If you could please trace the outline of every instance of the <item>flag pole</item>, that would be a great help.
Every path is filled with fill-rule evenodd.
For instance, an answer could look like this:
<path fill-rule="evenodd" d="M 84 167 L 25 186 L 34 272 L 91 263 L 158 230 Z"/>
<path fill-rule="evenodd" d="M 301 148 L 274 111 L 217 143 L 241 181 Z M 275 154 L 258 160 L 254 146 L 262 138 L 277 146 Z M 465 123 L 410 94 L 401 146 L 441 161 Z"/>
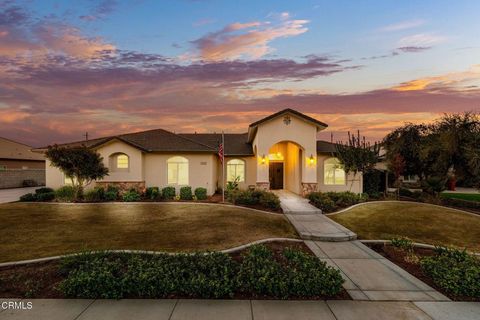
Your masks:
<path fill-rule="evenodd" d="M 222 150 L 223 148 L 222 157 L 222 202 L 225 202 L 225 163 L 224 158 L 225 150 L 224 137 L 224 133 L 222 130 Z"/>

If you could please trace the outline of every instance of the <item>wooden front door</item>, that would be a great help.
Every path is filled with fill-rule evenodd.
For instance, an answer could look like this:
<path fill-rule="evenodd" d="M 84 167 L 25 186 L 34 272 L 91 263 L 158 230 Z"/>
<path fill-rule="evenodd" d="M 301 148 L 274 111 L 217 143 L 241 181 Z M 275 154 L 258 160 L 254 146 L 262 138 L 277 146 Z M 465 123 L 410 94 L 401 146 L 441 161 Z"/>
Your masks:
<path fill-rule="evenodd" d="M 269 165 L 269 175 L 270 189 L 274 190 L 279 189 L 283 189 L 283 162 L 270 162 Z"/>

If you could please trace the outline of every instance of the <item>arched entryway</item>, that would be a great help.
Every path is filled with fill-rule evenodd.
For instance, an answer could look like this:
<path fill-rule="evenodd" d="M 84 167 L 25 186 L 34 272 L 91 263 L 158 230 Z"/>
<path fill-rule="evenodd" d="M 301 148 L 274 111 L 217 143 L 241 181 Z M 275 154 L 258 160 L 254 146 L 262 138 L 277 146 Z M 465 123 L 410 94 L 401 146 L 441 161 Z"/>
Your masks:
<path fill-rule="evenodd" d="M 304 154 L 304 150 L 302 146 L 292 141 L 280 141 L 271 146 L 268 153 L 269 181 L 270 189 L 274 190 L 285 189 L 298 194 L 302 193 L 302 188 L 301 184 L 302 180 L 302 171 Z"/>

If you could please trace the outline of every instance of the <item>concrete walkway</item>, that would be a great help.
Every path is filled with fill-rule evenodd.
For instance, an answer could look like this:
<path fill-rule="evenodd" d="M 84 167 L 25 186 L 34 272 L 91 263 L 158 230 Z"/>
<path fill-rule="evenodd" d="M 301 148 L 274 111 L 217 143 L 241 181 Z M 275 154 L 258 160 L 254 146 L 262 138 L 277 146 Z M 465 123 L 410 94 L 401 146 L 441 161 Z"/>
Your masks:
<path fill-rule="evenodd" d="M 320 260 L 324 261 L 329 265 L 341 271 L 342 276 L 345 280 L 344 287 L 354 300 L 393 301 L 450 301 L 450 299 L 416 278 L 404 270 L 364 245 L 358 241 L 338 242 L 305 241 L 306 245 L 311 249 Z"/>
<path fill-rule="evenodd" d="M 278 190 L 274 192 L 279 196 L 281 202 L 281 206 L 286 216 L 292 224 L 297 230 L 302 239 L 328 241 L 346 241 L 356 239 L 356 234 L 322 214 L 322 211 L 310 204 L 308 200 L 286 190 Z"/>
<path fill-rule="evenodd" d="M 40 187 L 29 187 L 27 188 L 20 188 L 4 189 L 0 189 L 0 203 L 6 203 L 11 202 L 18 201 L 20 197 L 21 196 L 27 193 L 31 193 Z"/>
<path fill-rule="evenodd" d="M 4 309 L 9 301 L 0 300 L 0 319 L 11 320 L 25 320 L 29 319 L 44 320 L 131 320 L 214 320 L 288 320 L 316 319 L 335 320 L 395 320 L 399 319 L 408 320 L 412 319 L 421 320 L 478 320 L 480 312 L 480 303 L 435 302 L 430 303 L 392 302 L 348 301 L 290 301 L 268 300 L 161 300 L 65 300 L 46 299 L 42 300 L 30 300 L 16 301 L 27 307 L 27 302 L 31 302 L 31 310 L 22 310 Z"/>

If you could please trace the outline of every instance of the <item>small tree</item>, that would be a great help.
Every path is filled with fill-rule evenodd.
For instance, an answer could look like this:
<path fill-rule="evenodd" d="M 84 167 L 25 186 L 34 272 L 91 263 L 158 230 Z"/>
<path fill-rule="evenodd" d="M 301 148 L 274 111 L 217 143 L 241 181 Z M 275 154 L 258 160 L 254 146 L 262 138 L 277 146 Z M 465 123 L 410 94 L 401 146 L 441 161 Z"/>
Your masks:
<path fill-rule="evenodd" d="M 357 132 L 357 136 L 351 135 L 348 131 L 348 141 L 345 143 L 339 141 L 336 145 L 337 157 L 343 166 L 344 170 L 347 175 L 351 172 L 353 172 L 354 176 L 351 183 L 350 190 L 352 189 L 355 178 L 358 172 L 365 173 L 373 169 L 379 158 L 380 145 L 376 142 L 372 145 L 366 141 L 365 137 L 361 138 L 359 130 Z"/>
<path fill-rule="evenodd" d="M 56 145 L 52 146 L 49 146 L 45 156 L 50 160 L 52 166 L 60 169 L 64 173 L 67 178 L 71 179 L 73 187 L 75 191 L 75 199 L 79 198 L 83 190 L 83 188 L 95 180 L 100 179 L 108 175 L 108 169 L 103 164 L 103 158 L 96 152 L 84 146 L 71 148 L 60 147 Z"/>
<path fill-rule="evenodd" d="M 397 188 L 397 199 L 399 196 L 399 191 L 401 184 L 400 180 L 400 176 L 403 175 L 405 167 L 405 161 L 403 157 L 399 154 L 396 154 L 393 158 L 389 159 L 388 164 L 388 169 L 393 172 L 395 179 L 394 183 L 394 187 Z"/>

